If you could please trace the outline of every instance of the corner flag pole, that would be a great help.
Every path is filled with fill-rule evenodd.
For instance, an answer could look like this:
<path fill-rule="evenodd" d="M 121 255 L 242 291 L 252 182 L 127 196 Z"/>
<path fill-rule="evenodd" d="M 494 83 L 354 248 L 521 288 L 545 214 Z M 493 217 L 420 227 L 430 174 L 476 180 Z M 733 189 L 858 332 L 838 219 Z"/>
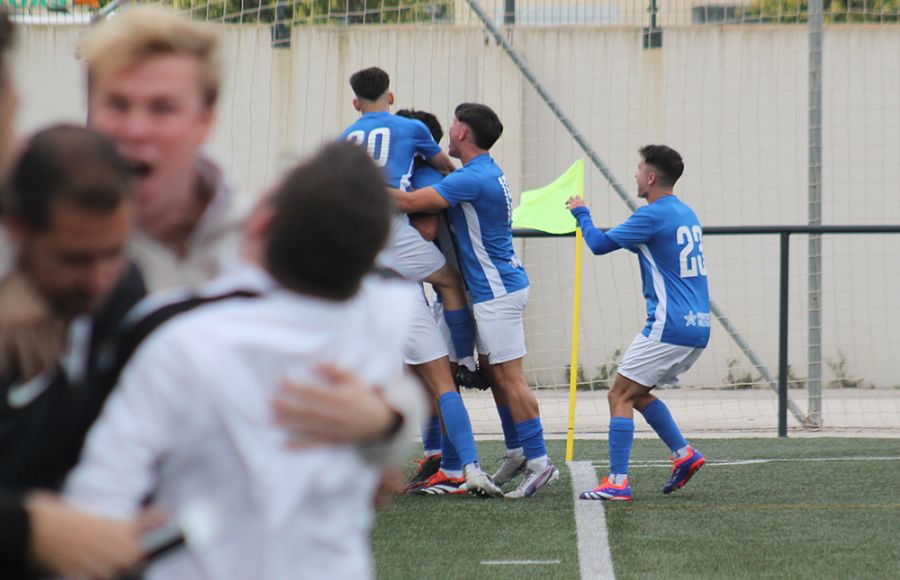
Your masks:
<path fill-rule="evenodd" d="M 569 407 L 565 459 L 568 463 L 573 460 L 574 442 L 574 431 L 577 384 L 579 329 L 581 293 L 582 265 L 582 230 L 576 227 L 575 234 L 576 251 L 574 283 L 573 312 L 572 335 L 571 347 Z"/>

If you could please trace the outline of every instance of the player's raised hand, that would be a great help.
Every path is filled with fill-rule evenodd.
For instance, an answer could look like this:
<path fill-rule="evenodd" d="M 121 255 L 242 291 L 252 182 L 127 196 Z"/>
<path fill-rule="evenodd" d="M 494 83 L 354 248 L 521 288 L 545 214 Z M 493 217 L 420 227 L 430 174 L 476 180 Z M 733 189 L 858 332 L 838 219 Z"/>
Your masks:
<path fill-rule="evenodd" d="M 581 196 L 570 196 L 566 203 L 566 208 L 570 210 L 570 211 L 578 207 L 587 207 L 586 204 Z"/>
<path fill-rule="evenodd" d="M 396 421 L 396 414 L 378 390 L 363 385 L 353 374 L 329 365 L 324 365 L 317 370 L 322 382 L 318 384 L 298 383 L 285 381 L 281 386 L 273 404 L 276 422 L 287 430 L 290 438 L 288 443 L 293 447 L 305 447 L 322 444 L 362 443 L 380 440 L 389 432 Z"/>

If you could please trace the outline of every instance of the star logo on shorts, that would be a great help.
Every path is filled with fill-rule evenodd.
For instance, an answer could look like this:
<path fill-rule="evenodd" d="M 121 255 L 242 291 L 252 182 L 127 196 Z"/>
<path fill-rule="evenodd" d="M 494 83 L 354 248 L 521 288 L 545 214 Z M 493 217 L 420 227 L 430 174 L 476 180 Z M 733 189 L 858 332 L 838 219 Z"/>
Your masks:
<path fill-rule="evenodd" d="M 697 322 L 697 314 L 696 316 L 691 309 L 688 314 L 684 316 L 685 321 L 687 326 L 696 326 Z"/>

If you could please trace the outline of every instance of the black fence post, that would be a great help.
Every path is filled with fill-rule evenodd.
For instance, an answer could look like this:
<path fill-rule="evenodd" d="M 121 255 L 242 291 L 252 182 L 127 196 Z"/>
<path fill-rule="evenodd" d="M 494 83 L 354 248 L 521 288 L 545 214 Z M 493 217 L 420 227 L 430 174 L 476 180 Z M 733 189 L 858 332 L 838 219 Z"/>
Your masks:
<path fill-rule="evenodd" d="M 790 233 L 785 231 L 780 233 L 780 282 L 779 305 L 779 347 L 778 370 L 778 437 L 787 437 L 788 378 L 788 323 L 789 301 L 789 267 Z"/>

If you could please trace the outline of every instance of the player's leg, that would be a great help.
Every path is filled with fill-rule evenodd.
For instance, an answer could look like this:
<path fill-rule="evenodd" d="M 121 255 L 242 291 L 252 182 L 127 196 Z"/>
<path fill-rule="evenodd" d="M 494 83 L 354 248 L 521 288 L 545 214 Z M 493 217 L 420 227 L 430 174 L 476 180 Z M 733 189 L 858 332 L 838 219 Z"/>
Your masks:
<path fill-rule="evenodd" d="M 610 412 L 608 443 L 610 466 L 610 472 L 596 489 L 584 492 L 579 496 L 583 499 L 595 499 L 628 501 L 632 499 L 628 476 L 628 466 L 634 435 L 633 409 L 635 401 L 649 394 L 651 389 L 621 374 L 617 374 L 607 396 Z"/>
<path fill-rule="evenodd" d="M 499 388 L 491 389 L 503 432 L 506 452 L 499 468 L 492 476 L 495 483 L 500 486 L 514 479 L 526 470 L 526 460 L 523 447 L 518 435 L 513 417 L 506 397 Z M 480 355 L 479 365 L 482 372 L 486 374 L 491 384 L 497 384 L 493 373 L 493 369 L 486 356 Z"/>
<path fill-rule="evenodd" d="M 508 499 L 530 497 L 545 485 L 558 479 L 559 473 L 548 457 L 543 435 L 543 430 L 538 402 L 525 380 L 524 369 L 525 341 L 523 316 L 528 297 L 528 288 L 473 306 L 477 328 L 478 352 L 486 355 L 491 363 L 493 382 L 492 388 L 500 391 L 498 398 L 509 409 L 518 439 L 522 446 L 526 461 L 525 475 L 517 489 L 507 494 Z"/>
<path fill-rule="evenodd" d="M 446 345 L 422 293 L 419 294 L 419 303 L 412 321 L 406 347 L 405 361 L 411 365 L 432 397 L 437 403 L 446 433 L 457 453 L 461 467 L 448 465 L 452 457 L 442 457 L 441 469 L 431 477 L 465 477 L 468 491 L 477 495 L 500 496 L 500 490 L 481 469 L 478 462 L 478 455 L 470 420 L 467 410 L 453 380 Z M 435 482 L 428 480 L 424 485 L 429 486 Z"/>
<path fill-rule="evenodd" d="M 450 331 L 458 365 L 474 373 L 475 367 L 473 353 L 475 328 L 473 319 L 467 303 L 460 274 L 454 269 L 445 263 L 441 268 L 427 276 L 424 281 L 431 283 L 440 294 L 443 305 L 443 316 Z M 467 384 L 463 386 L 473 386 L 477 388 L 477 384 Z"/>
<path fill-rule="evenodd" d="M 705 463 L 705 457 L 690 445 L 680 430 L 667 406 L 659 399 L 648 393 L 647 396 L 635 401 L 635 409 L 641 412 L 647 422 L 672 452 L 673 467 L 671 476 L 661 490 L 667 494 L 684 486 Z M 668 350 L 667 358 L 671 366 L 659 380 L 657 384 L 677 384 L 679 375 L 687 371 L 700 356 L 702 349 L 663 344 L 660 348 Z"/>
<path fill-rule="evenodd" d="M 463 472 L 455 472 L 443 460 L 440 472 L 449 477 L 464 477 L 470 493 L 492 497 L 498 497 L 502 494 L 499 489 L 481 469 L 478 460 L 478 455 L 470 420 L 467 410 L 460 395 L 457 391 L 451 375 L 448 357 L 444 357 L 416 365 L 415 370 L 438 404 L 448 438 L 458 455 Z"/>
<path fill-rule="evenodd" d="M 472 356 L 474 341 L 474 323 L 466 301 L 461 278 L 457 271 L 446 263 L 446 259 L 436 245 L 423 239 L 419 232 L 405 220 L 401 215 L 393 221 L 390 241 L 380 260 L 383 265 L 400 273 L 404 278 L 414 281 L 431 283 L 440 294 L 444 305 L 444 317 L 450 330 L 458 362 L 471 370 L 475 368 Z"/>
<path fill-rule="evenodd" d="M 431 413 L 423 424 L 421 431 L 423 450 L 423 458 L 419 460 L 415 473 L 408 483 L 407 490 L 412 489 L 424 483 L 441 467 L 443 459 L 443 431 L 439 413 L 436 403 L 432 398 L 431 405 Z"/>
<path fill-rule="evenodd" d="M 686 454 L 692 453 L 664 404 L 651 394 L 651 389 L 656 385 L 677 382 L 677 376 L 693 364 L 700 350 L 651 340 L 639 334 L 633 341 L 620 362 L 616 379 L 608 394 L 610 412 L 609 439 L 610 473 L 598 488 L 580 495 L 584 499 L 631 500 L 631 493 L 628 477 L 628 464 L 634 431 L 633 411 L 636 407 L 646 418 L 649 410 L 651 425 L 665 442 L 676 449 L 687 447 Z M 697 453 L 697 468 L 690 462 L 684 464 L 684 469 L 673 469 L 673 478 L 665 487 L 681 486 L 702 466 L 703 458 Z"/>

